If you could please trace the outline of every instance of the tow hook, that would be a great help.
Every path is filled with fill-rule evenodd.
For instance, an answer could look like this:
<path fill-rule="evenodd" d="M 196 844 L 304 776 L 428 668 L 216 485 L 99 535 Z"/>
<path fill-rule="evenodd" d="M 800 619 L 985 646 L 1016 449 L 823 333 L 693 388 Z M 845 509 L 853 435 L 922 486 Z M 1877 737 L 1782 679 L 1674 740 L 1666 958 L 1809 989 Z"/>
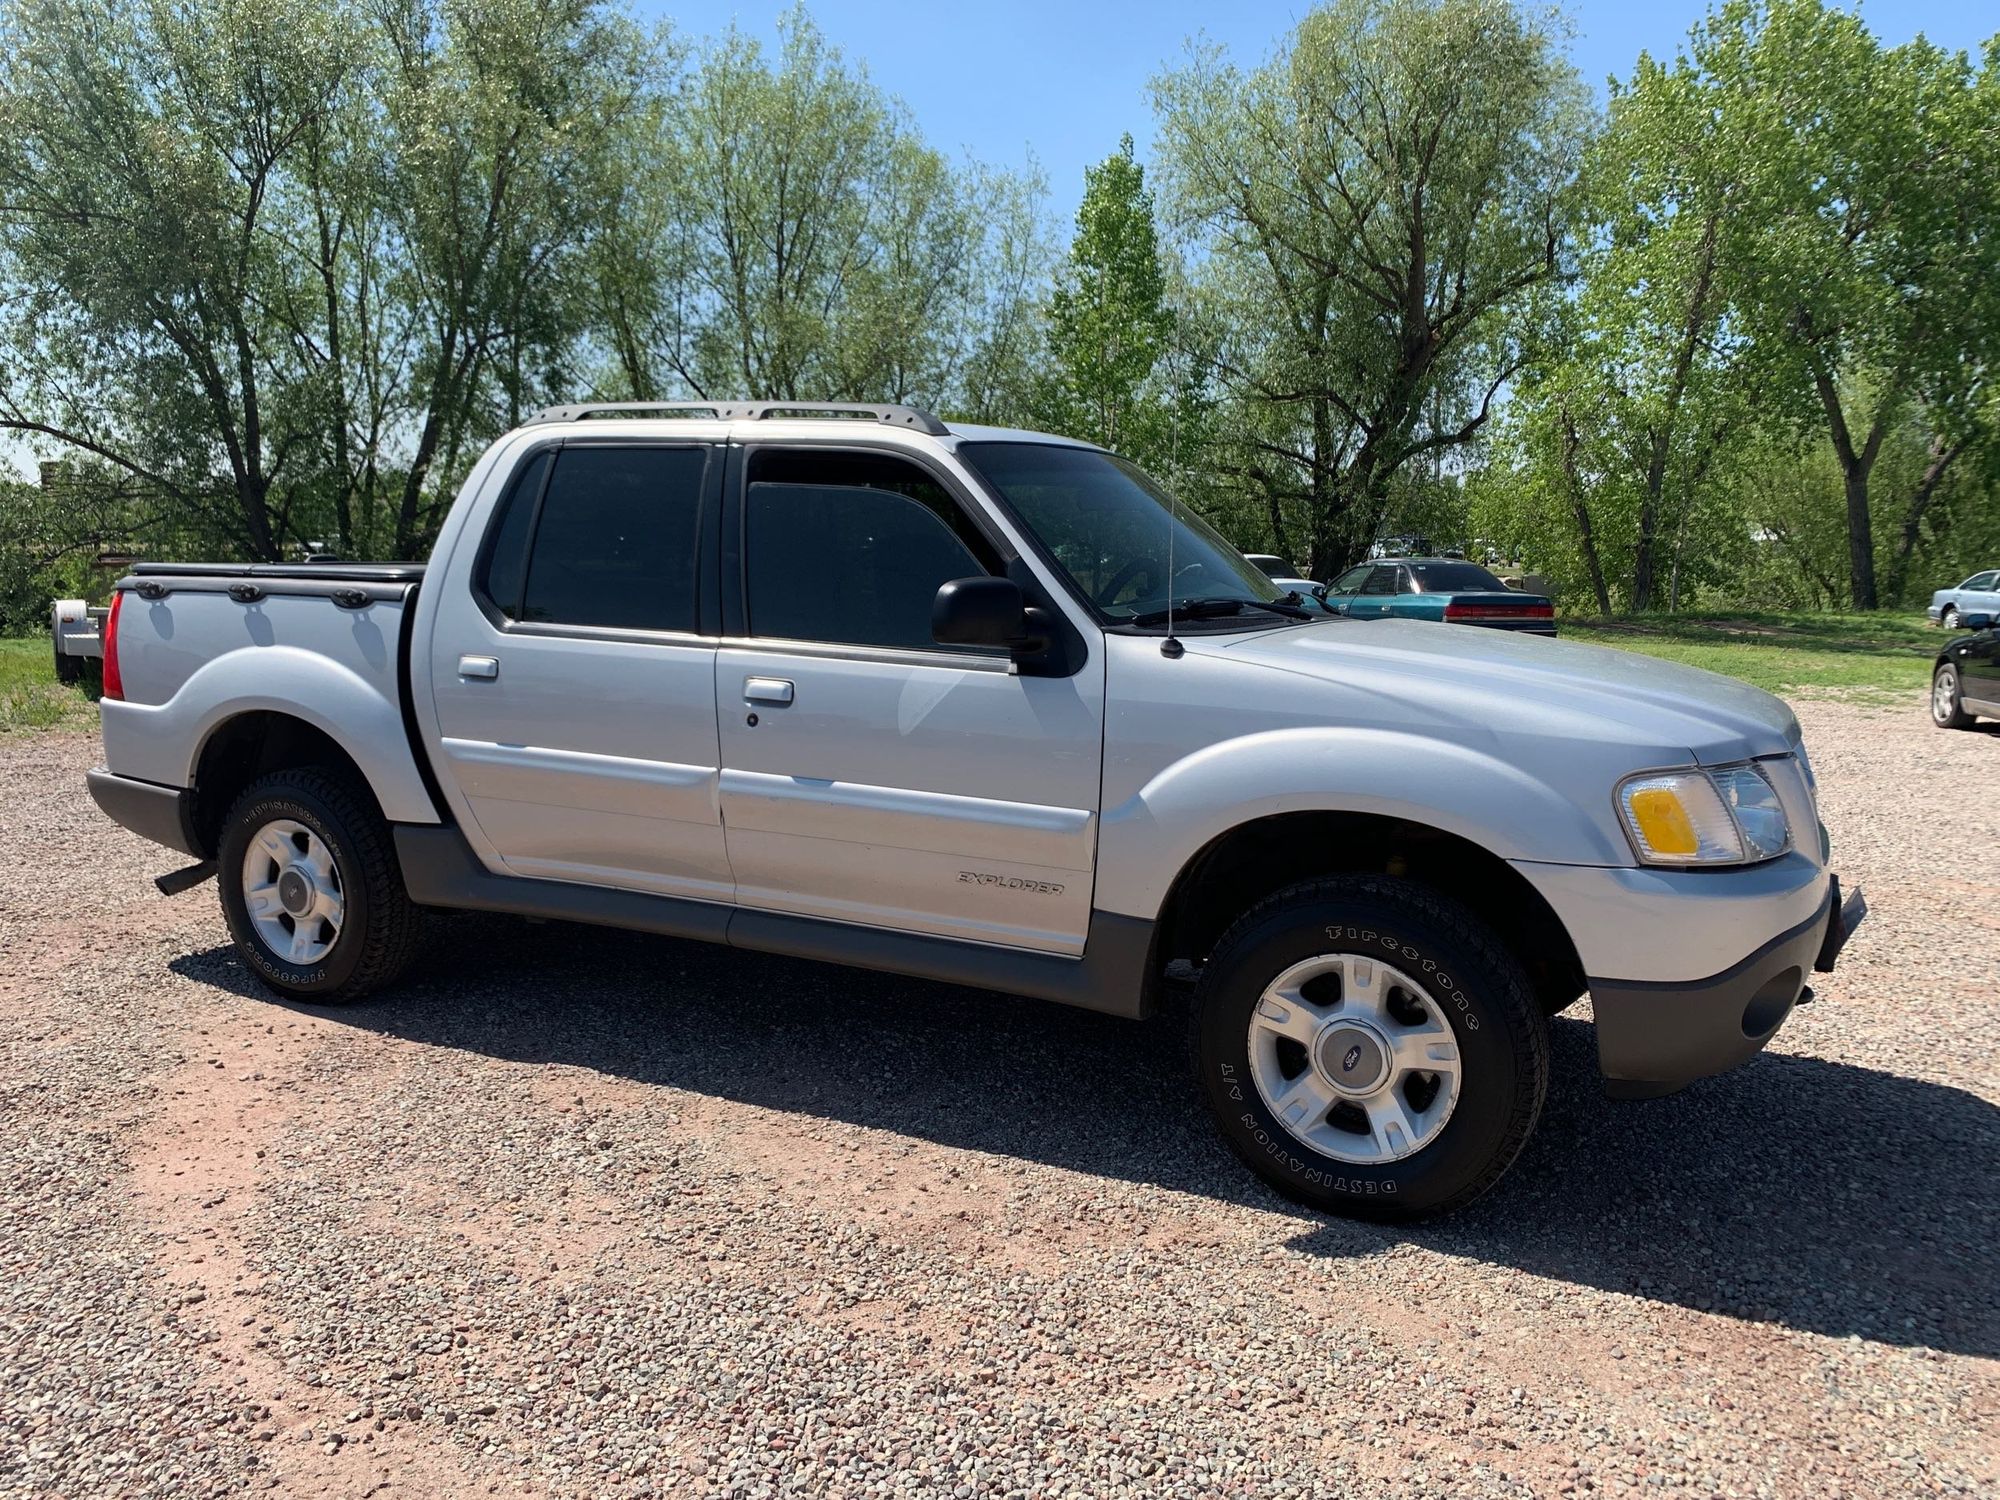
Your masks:
<path fill-rule="evenodd" d="M 193 888 L 217 874 L 214 860 L 206 860 L 180 870 L 156 877 L 154 883 L 163 896 L 175 896 Z"/>

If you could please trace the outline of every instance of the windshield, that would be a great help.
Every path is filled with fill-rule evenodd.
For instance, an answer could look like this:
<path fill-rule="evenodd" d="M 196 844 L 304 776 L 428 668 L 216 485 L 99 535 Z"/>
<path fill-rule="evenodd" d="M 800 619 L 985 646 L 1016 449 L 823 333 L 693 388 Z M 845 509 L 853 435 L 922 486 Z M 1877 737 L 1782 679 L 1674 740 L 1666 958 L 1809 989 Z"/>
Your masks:
<path fill-rule="evenodd" d="M 1111 621 L 1127 621 L 1188 600 L 1274 601 L 1286 597 L 1260 569 L 1184 506 L 1174 506 L 1165 492 L 1137 466 L 1100 450 L 1029 442 L 977 442 L 961 444 L 957 453 L 998 492 L 1085 597 Z M 1253 622 L 1248 615 L 1230 618 L 1236 629 Z M 1276 623 L 1281 617 L 1252 611 L 1256 619 Z"/>
<path fill-rule="evenodd" d="M 1405 565 L 1417 581 L 1422 592 L 1506 591 L 1506 585 L 1496 576 L 1484 568 L 1468 562 L 1444 561 L 1440 562 L 1410 562 Z"/>

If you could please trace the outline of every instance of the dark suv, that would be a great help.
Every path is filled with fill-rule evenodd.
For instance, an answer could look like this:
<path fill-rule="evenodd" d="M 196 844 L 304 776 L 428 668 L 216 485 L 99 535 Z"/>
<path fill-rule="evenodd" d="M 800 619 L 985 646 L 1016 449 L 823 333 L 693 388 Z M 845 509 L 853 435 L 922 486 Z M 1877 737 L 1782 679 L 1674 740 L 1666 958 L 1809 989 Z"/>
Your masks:
<path fill-rule="evenodd" d="M 2000 628 L 1994 628 L 1994 617 L 1981 611 L 1962 615 L 1962 623 L 1978 632 L 1952 639 L 1938 653 L 1934 666 L 1931 698 L 1932 719 L 1940 728 L 1970 728 L 1978 716 L 2000 719 Z"/>

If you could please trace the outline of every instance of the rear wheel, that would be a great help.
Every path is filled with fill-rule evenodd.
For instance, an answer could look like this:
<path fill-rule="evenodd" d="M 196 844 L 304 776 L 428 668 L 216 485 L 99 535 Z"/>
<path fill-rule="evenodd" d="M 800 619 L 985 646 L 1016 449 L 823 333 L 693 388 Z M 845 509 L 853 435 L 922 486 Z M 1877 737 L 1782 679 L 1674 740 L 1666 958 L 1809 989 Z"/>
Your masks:
<path fill-rule="evenodd" d="M 1341 877 L 1290 887 L 1258 905 L 1231 927 L 1204 968 L 1196 1005 L 1195 1066 L 1224 1137 L 1253 1170 L 1289 1197 L 1336 1213 L 1379 1219 L 1408 1219 L 1449 1210 L 1473 1199 L 1498 1180 L 1522 1149 L 1540 1114 L 1549 1075 L 1547 1024 L 1523 968 L 1473 913 L 1418 884 L 1380 877 Z"/>
<path fill-rule="evenodd" d="M 1972 727 L 1976 717 L 1963 709 L 1957 670 L 1953 665 L 1947 663 L 1938 667 L 1934 674 L 1931 702 L 1933 722 L 1942 728 L 1962 729 Z"/>
<path fill-rule="evenodd" d="M 398 977 L 414 954 L 421 918 L 403 886 L 389 829 L 369 793 L 350 778 L 317 766 L 277 772 L 256 782 L 239 797 L 226 818 L 217 863 L 223 911 L 239 954 L 268 986 L 286 997 L 318 1004 L 345 1004 Z"/>

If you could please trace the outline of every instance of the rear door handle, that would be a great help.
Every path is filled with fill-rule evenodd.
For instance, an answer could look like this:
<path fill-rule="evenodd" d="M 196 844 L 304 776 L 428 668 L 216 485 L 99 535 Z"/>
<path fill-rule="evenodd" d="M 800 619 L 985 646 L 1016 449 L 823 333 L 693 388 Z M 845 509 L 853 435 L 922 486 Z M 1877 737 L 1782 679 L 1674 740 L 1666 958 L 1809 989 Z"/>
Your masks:
<path fill-rule="evenodd" d="M 462 655 L 458 662 L 458 672 L 461 677 L 484 680 L 496 679 L 499 673 L 500 664 L 496 656 Z"/>
<path fill-rule="evenodd" d="M 788 680 L 765 677 L 748 677 L 744 684 L 744 698 L 749 702 L 783 706 L 791 704 L 794 699 L 794 684 Z"/>

